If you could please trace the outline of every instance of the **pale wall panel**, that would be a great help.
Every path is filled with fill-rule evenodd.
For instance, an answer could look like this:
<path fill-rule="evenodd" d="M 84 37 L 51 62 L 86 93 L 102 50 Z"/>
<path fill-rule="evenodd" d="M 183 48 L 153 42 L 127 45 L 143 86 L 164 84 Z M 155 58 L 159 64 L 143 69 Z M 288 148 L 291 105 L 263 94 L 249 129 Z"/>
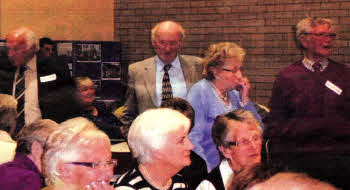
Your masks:
<path fill-rule="evenodd" d="M 21 26 L 26 26 L 32 29 L 39 36 L 47 36 L 55 40 L 82 40 L 113 41 L 114 20 L 113 11 L 113 0 L 33 0 L 0 0 L 0 35 L 1 39 L 4 39 L 9 31 Z"/>

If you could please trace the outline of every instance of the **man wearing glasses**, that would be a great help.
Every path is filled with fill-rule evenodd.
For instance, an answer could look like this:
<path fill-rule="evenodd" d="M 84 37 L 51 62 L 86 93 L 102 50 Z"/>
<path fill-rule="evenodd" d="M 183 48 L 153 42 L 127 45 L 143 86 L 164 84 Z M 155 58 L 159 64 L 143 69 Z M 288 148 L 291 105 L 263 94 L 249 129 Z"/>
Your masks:
<path fill-rule="evenodd" d="M 322 18 L 305 18 L 296 25 L 296 37 L 297 45 L 302 51 L 304 55 L 302 59 L 288 66 L 279 73 L 274 85 L 270 102 L 271 113 L 267 121 L 265 136 L 270 139 L 272 158 L 274 162 L 280 162 L 289 168 L 299 171 L 306 172 L 314 177 L 329 181 L 340 186 L 345 184 L 346 179 L 350 174 L 350 160 L 349 155 L 344 154 L 350 150 L 350 122 L 349 118 L 350 108 L 350 84 L 348 81 L 350 74 L 349 67 L 329 59 L 336 35 L 334 29 L 333 23 L 330 19 Z M 341 172 L 338 170 L 342 168 Z"/>
<path fill-rule="evenodd" d="M 164 21 L 157 24 L 152 30 L 152 45 L 157 55 L 142 61 L 130 65 L 128 73 L 128 89 L 126 94 L 125 109 L 122 114 L 121 119 L 122 123 L 126 127 L 123 133 L 126 136 L 129 127 L 138 114 L 140 114 L 147 109 L 159 107 L 162 101 L 175 97 L 185 98 L 190 87 L 201 78 L 202 68 L 201 59 L 194 56 L 180 55 L 180 50 L 183 44 L 185 36 L 185 32 L 181 25 L 173 21 Z"/>

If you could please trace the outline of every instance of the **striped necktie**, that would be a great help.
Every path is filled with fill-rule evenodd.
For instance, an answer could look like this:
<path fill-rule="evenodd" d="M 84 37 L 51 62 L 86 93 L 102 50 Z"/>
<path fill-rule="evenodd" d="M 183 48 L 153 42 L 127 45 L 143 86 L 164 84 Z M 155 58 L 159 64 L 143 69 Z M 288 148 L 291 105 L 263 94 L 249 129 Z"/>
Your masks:
<path fill-rule="evenodd" d="M 168 71 L 171 67 L 173 65 L 169 64 L 165 64 L 167 65 L 164 65 L 163 70 L 164 68 L 164 74 L 162 82 L 162 102 L 163 102 L 172 98 L 173 98 L 172 89 L 169 76 Z"/>
<path fill-rule="evenodd" d="M 24 113 L 25 95 L 25 82 L 24 71 L 27 69 L 24 67 L 20 67 L 19 70 L 18 74 L 16 78 L 15 87 L 15 97 L 17 101 L 17 120 L 16 135 L 24 125 L 25 124 Z"/>

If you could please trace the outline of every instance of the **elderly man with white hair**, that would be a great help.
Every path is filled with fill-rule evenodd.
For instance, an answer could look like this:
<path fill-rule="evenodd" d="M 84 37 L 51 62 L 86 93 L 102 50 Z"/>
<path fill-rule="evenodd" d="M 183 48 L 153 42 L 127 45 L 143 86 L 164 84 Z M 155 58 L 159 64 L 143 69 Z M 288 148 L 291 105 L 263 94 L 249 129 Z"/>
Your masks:
<path fill-rule="evenodd" d="M 128 142 L 132 152 L 133 156 L 137 159 L 138 165 L 126 173 L 122 175 L 115 185 L 115 189 L 119 190 L 126 189 L 157 189 L 161 190 L 166 189 L 188 189 L 188 187 L 181 176 L 176 174 L 184 167 L 190 165 L 191 161 L 190 157 L 190 153 L 193 146 L 187 136 L 190 128 L 191 122 L 186 116 L 177 111 L 166 108 L 161 108 L 157 109 L 151 109 L 144 112 L 135 119 L 131 126 L 128 137 Z"/>
<path fill-rule="evenodd" d="M 8 94 L 14 96 L 18 102 L 17 112 L 18 110 L 16 134 L 24 125 L 28 125 L 39 119 L 51 119 L 57 122 L 61 122 L 72 117 L 77 109 L 73 109 L 74 105 L 78 105 L 74 97 L 75 89 L 74 81 L 72 79 L 68 67 L 64 67 L 63 62 L 53 57 L 49 59 L 37 59 L 37 54 L 39 47 L 37 37 L 33 31 L 26 27 L 22 27 L 9 32 L 6 38 L 6 44 L 8 52 L 8 60 L 0 60 L 0 93 Z"/>

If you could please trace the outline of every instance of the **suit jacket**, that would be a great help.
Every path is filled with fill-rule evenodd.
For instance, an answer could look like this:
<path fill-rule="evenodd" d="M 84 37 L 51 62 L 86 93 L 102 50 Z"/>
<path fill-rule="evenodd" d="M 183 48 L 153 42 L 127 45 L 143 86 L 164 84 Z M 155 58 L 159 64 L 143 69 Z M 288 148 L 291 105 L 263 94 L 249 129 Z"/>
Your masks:
<path fill-rule="evenodd" d="M 148 109 L 157 107 L 156 95 L 155 93 L 156 83 L 156 79 L 155 56 L 142 61 L 134 63 L 129 66 L 128 82 L 128 87 L 126 95 L 126 100 L 124 105 L 125 109 L 122 114 L 121 119 L 122 123 L 126 126 L 130 126 L 132 121 L 136 118 L 137 115 L 143 112 Z M 201 58 L 193 56 L 185 55 L 179 55 L 180 62 L 183 72 L 186 84 L 187 92 L 193 84 L 202 78 L 203 67 L 201 62 Z"/>
<path fill-rule="evenodd" d="M 47 119 L 51 119 L 59 123 L 73 117 L 77 116 L 79 112 L 78 111 L 80 108 L 78 102 L 75 97 L 76 89 L 75 84 L 70 74 L 67 64 L 63 60 L 56 58 L 51 58 L 47 59 L 37 58 L 37 72 L 38 90 L 38 94 L 39 106 L 42 114 L 42 118 Z M 12 95 L 13 82 L 16 70 L 16 67 L 12 66 L 10 62 L 6 59 L 2 59 L 0 63 L 0 93 L 8 94 Z M 51 79 L 46 81 L 43 77 L 47 77 L 49 76 L 57 78 L 55 79 Z"/>

